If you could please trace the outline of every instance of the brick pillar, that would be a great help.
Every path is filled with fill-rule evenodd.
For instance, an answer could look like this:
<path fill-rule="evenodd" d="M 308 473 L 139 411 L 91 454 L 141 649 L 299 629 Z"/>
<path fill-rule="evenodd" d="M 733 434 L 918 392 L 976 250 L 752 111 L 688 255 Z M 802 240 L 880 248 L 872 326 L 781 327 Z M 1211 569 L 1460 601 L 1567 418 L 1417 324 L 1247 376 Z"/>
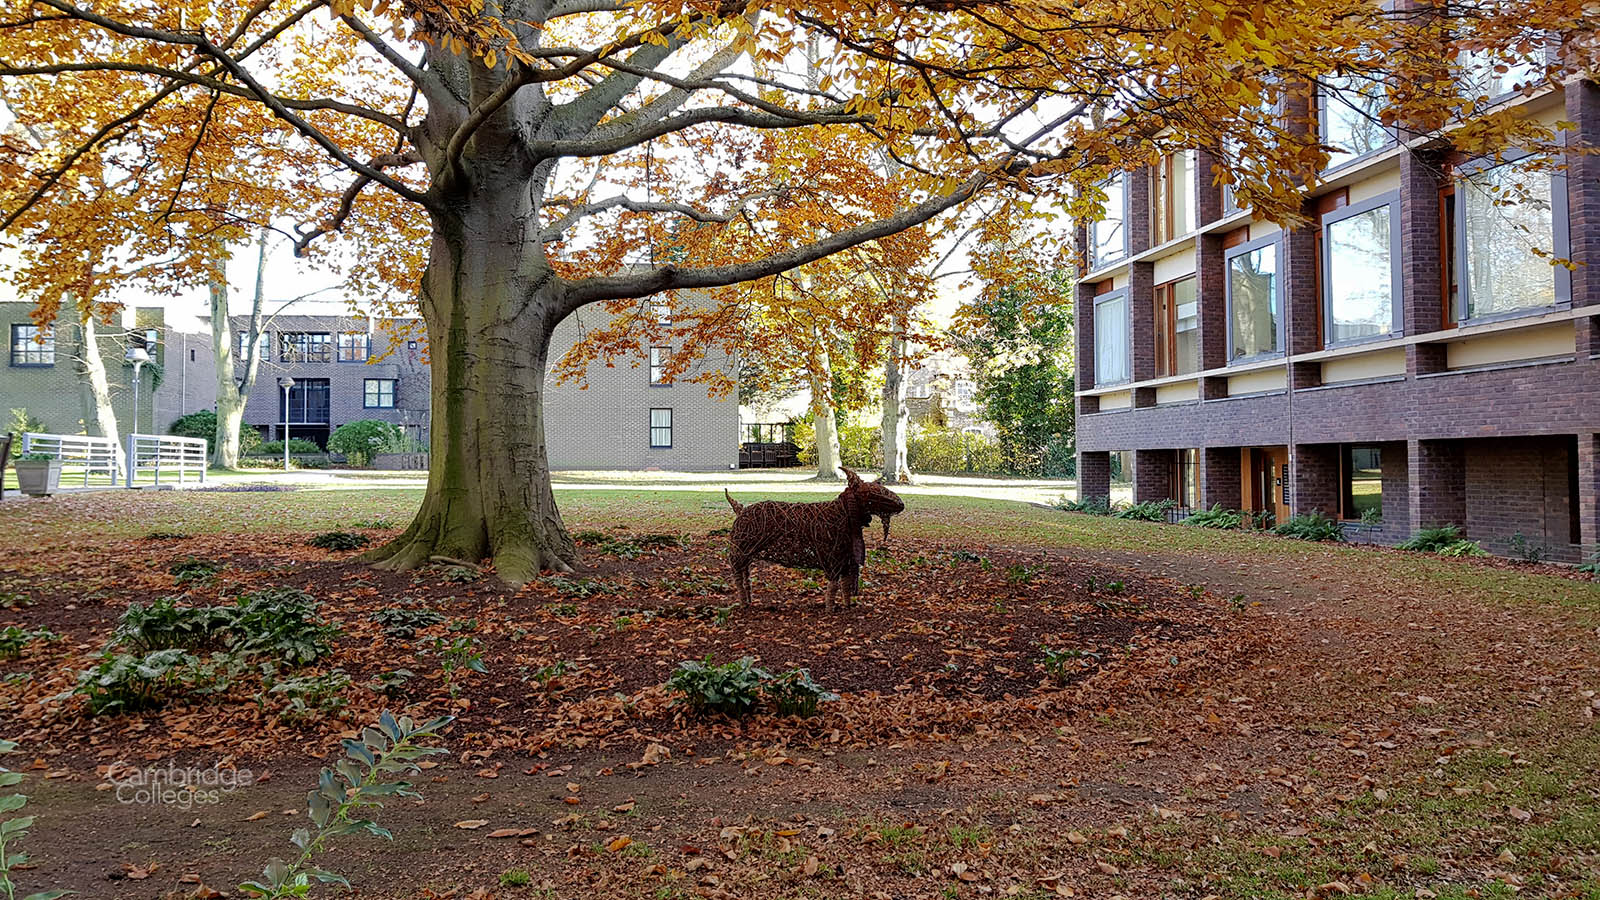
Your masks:
<path fill-rule="evenodd" d="M 1175 451 L 1168 449 L 1155 450 L 1134 450 L 1134 502 L 1156 501 L 1174 498 L 1173 469 L 1175 461 Z"/>
<path fill-rule="evenodd" d="M 1578 434 L 1577 439 L 1577 498 L 1579 521 L 1580 552 L 1584 555 L 1584 561 L 1588 562 L 1588 555 L 1600 551 L 1600 434 Z"/>
<path fill-rule="evenodd" d="M 1130 311 L 1131 369 L 1133 381 L 1143 381 L 1156 377 L 1155 346 L 1154 339 L 1154 264 L 1147 262 L 1136 262 L 1131 265 L 1127 295 Z"/>
<path fill-rule="evenodd" d="M 1417 150 L 1402 153 L 1400 175 L 1401 281 L 1403 293 L 1402 326 L 1407 335 L 1416 335 L 1440 330 L 1444 319 L 1443 262 L 1441 257 L 1440 204 L 1439 191 L 1442 185 L 1443 158 L 1435 151 Z M 1407 347 L 1407 371 L 1412 377 L 1445 369 L 1445 354 L 1443 345 L 1412 344 Z"/>
<path fill-rule="evenodd" d="M 1450 524 L 1464 526 L 1466 521 L 1465 459 L 1460 441 L 1408 440 L 1407 445 L 1408 494 L 1408 531 L 1414 532 L 1422 528 Z"/>
<path fill-rule="evenodd" d="M 1079 284 L 1076 289 L 1075 337 L 1076 341 L 1076 377 L 1075 382 L 1077 390 L 1089 390 L 1095 387 L 1094 328 L 1094 311 L 1095 284 Z"/>
<path fill-rule="evenodd" d="M 1227 313 L 1223 237 L 1218 234 L 1201 234 L 1197 247 L 1197 292 L 1199 307 L 1199 333 L 1200 365 L 1203 370 L 1217 369 L 1227 365 Z"/>
<path fill-rule="evenodd" d="M 1203 228 L 1222 217 L 1222 188 L 1216 181 L 1219 161 L 1216 155 L 1210 151 L 1202 149 L 1197 151 L 1195 168 L 1196 192 L 1195 198 L 1196 222 L 1199 227 Z"/>
<path fill-rule="evenodd" d="M 1600 155 L 1582 150 L 1600 148 L 1600 84 L 1587 80 L 1570 83 L 1565 92 L 1566 118 L 1577 125 L 1576 131 L 1568 133 L 1567 183 L 1570 224 L 1570 258 L 1578 265 L 1571 275 L 1572 306 L 1576 307 L 1600 305 Z M 1578 360 L 1582 361 L 1600 352 L 1600 323 L 1593 316 L 1576 320 Z"/>
<path fill-rule="evenodd" d="M 1340 518 L 1341 512 L 1340 447 L 1336 444 L 1302 444 L 1296 446 L 1294 459 L 1291 464 L 1291 511 L 1297 515 L 1316 511 L 1333 518 Z"/>
<path fill-rule="evenodd" d="M 1128 185 L 1127 196 L 1126 223 L 1128 238 L 1128 251 L 1131 256 L 1149 249 L 1151 245 L 1150 198 L 1150 170 L 1146 167 L 1124 174 Z"/>
<path fill-rule="evenodd" d="M 1322 307 L 1318 284 L 1315 242 L 1317 223 L 1286 230 L 1282 244 L 1283 297 L 1286 312 L 1285 333 L 1287 351 L 1292 354 L 1315 352 L 1323 349 L 1319 333 Z"/>
<path fill-rule="evenodd" d="M 1235 447 L 1207 447 L 1200 450 L 1201 486 L 1202 505 L 1207 508 L 1219 503 L 1226 509 L 1238 509 L 1242 507 L 1242 468 L 1240 450 Z"/>
<path fill-rule="evenodd" d="M 1080 451 L 1077 460 L 1077 493 L 1080 501 L 1093 497 L 1109 497 L 1110 493 L 1111 476 L 1110 455 L 1109 451 L 1087 452 Z"/>

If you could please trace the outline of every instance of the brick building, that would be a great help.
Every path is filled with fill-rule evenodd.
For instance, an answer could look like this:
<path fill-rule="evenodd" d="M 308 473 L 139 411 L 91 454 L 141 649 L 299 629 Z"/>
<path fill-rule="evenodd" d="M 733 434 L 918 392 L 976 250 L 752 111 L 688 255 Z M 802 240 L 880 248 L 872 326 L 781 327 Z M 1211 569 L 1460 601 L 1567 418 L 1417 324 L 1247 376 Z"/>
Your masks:
<path fill-rule="evenodd" d="M 1105 218 L 1078 229 L 1086 260 L 1078 288 L 1078 429 L 1080 496 L 1108 495 L 1112 453 L 1131 451 L 1134 499 L 1268 511 L 1278 518 L 1315 510 L 1355 523 L 1372 539 L 1393 543 L 1426 526 L 1454 523 L 1493 552 L 1508 553 L 1520 545 L 1542 547 L 1548 558 L 1573 561 L 1600 544 L 1600 157 L 1576 149 L 1600 145 L 1600 86 L 1584 80 L 1528 97 L 1508 90 L 1523 74 L 1470 67 L 1496 101 L 1547 124 L 1570 120 L 1563 171 L 1508 152 L 1501 163 L 1455 153 L 1446 135 L 1412 135 L 1376 124 L 1378 97 L 1324 96 L 1318 121 L 1323 142 L 1339 148 L 1321 182 L 1304 197 L 1308 225 L 1285 230 L 1240 208 L 1211 180 L 1213 154 L 1196 150 L 1112 179 Z M 1576 268 L 1556 266 L 1533 249 L 1571 259 Z"/>
<path fill-rule="evenodd" d="M 105 369 L 120 434 L 129 433 L 133 415 L 133 368 L 123 361 L 130 342 L 145 345 L 155 364 L 142 366 L 138 418 L 138 432 L 165 434 L 174 420 L 189 413 L 215 408 L 215 370 L 209 335 L 170 327 L 161 307 L 139 307 L 129 311 L 116 324 L 96 323 L 98 352 Z M 30 316 L 35 306 L 30 302 L 4 302 L 0 304 L 0 324 L 5 330 L 8 351 L 4 367 L 0 367 L 0 414 L 9 418 L 11 409 L 22 409 L 41 422 L 46 433 L 83 434 L 92 402 L 77 360 L 84 354 L 81 326 L 69 316 L 40 331 Z"/>
<path fill-rule="evenodd" d="M 247 404 L 244 421 L 272 439 L 281 435 L 286 397 L 277 380 L 286 375 L 295 380 L 287 395 L 290 435 L 325 443 L 332 429 L 352 420 L 375 419 L 398 424 L 406 434 L 425 445 L 428 439 L 431 408 L 431 374 L 425 358 L 426 336 L 420 322 L 378 323 L 362 318 L 331 316 L 277 316 L 264 334 L 257 385 Z M 712 398 L 703 385 L 665 380 L 661 365 L 670 349 L 642 347 L 635 358 L 591 366 L 585 385 L 548 383 L 545 397 L 546 441 L 552 469 L 631 469 L 717 470 L 737 467 L 739 431 L 737 400 Z M 559 359 L 586 329 L 595 327 L 604 313 L 597 308 L 580 311 L 559 324 L 552 339 L 551 360 Z M 235 366 L 242 372 L 243 331 L 249 320 L 235 316 Z M 700 364 L 728 367 L 729 361 L 718 356 Z"/>

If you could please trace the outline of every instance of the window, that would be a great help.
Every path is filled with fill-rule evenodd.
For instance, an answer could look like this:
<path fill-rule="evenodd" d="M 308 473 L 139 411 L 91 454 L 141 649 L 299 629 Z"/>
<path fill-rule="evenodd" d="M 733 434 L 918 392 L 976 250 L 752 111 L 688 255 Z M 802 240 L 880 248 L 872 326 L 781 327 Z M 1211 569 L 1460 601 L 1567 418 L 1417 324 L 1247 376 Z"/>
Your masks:
<path fill-rule="evenodd" d="M 1569 254 L 1565 177 L 1550 170 L 1548 162 L 1537 156 L 1527 156 L 1514 161 L 1464 170 L 1457 184 L 1454 206 L 1456 240 L 1450 272 L 1456 287 L 1453 315 L 1456 322 L 1552 306 L 1567 299 L 1570 285 L 1568 270 L 1551 261 Z"/>
<path fill-rule="evenodd" d="M 673 310 L 671 300 L 664 298 L 652 298 L 650 302 L 651 314 L 656 325 L 663 327 L 670 327 L 673 322 Z"/>
<path fill-rule="evenodd" d="M 652 408 L 649 414 L 650 448 L 668 448 L 672 447 L 673 413 L 672 408 Z"/>
<path fill-rule="evenodd" d="M 1319 135 L 1323 143 L 1332 147 L 1328 164 L 1330 170 L 1388 146 L 1391 139 L 1391 132 L 1380 120 L 1379 115 L 1386 105 L 1382 84 L 1370 76 L 1353 76 L 1332 76 L 1322 79 L 1319 95 Z"/>
<path fill-rule="evenodd" d="M 653 346 L 649 348 L 649 383 L 654 386 L 667 385 L 671 383 L 666 373 L 667 365 L 671 355 L 671 347 Z"/>
<path fill-rule="evenodd" d="M 1227 258 L 1227 293 L 1230 329 L 1229 333 L 1230 359 L 1236 361 L 1281 354 L 1281 300 L 1278 273 L 1278 236 L 1274 236 L 1244 244 L 1230 252 Z"/>
<path fill-rule="evenodd" d="M 1198 450 L 1192 449 L 1181 449 L 1176 452 L 1174 485 L 1176 494 L 1174 498 L 1180 507 L 1187 509 L 1196 509 L 1200 507 L 1200 491 L 1198 477 Z"/>
<path fill-rule="evenodd" d="M 280 360 L 286 362 L 332 362 L 332 336 L 327 333 L 290 333 L 280 333 Z"/>
<path fill-rule="evenodd" d="M 1127 233 L 1125 228 L 1126 208 L 1126 174 L 1119 173 L 1102 186 L 1107 196 L 1103 217 L 1093 224 L 1090 231 L 1091 254 L 1090 259 L 1092 269 L 1123 259 L 1127 254 Z"/>
<path fill-rule="evenodd" d="M 364 362 L 370 357 L 371 336 L 364 332 L 343 332 L 338 335 L 337 348 L 337 362 Z"/>
<path fill-rule="evenodd" d="M 1197 281 L 1193 276 L 1155 287 L 1154 326 L 1156 350 L 1156 375 L 1161 376 L 1188 374 L 1200 371 L 1199 359 Z"/>
<path fill-rule="evenodd" d="M 1458 80 L 1464 96 L 1481 100 L 1494 101 L 1518 90 L 1526 85 L 1535 85 L 1545 80 L 1544 66 L 1538 62 L 1539 56 L 1506 56 L 1485 51 L 1467 51 L 1458 58 Z"/>
<path fill-rule="evenodd" d="M 243 359 L 247 356 L 249 339 L 248 331 L 241 331 L 236 333 L 236 346 L 235 351 L 238 357 Z M 262 331 L 258 337 L 257 358 L 263 360 L 268 357 L 269 335 L 268 331 Z"/>
<path fill-rule="evenodd" d="M 365 379 L 364 386 L 364 407 L 369 409 L 378 408 L 393 408 L 395 404 L 395 389 L 396 381 L 392 379 Z"/>
<path fill-rule="evenodd" d="M 413 339 L 407 341 L 407 349 L 413 351 L 418 350 L 418 341 Z"/>
<path fill-rule="evenodd" d="M 160 334 L 159 329 L 153 328 L 147 328 L 139 332 L 142 345 L 151 355 L 154 359 L 158 347 L 160 343 Z"/>
<path fill-rule="evenodd" d="M 1095 358 L 1095 386 L 1100 387 L 1128 381 L 1131 376 L 1130 364 L 1129 315 L 1126 290 L 1117 290 L 1095 297 L 1093 327 Z"/>
<path fill-rule="evenodd" d="M 1393 228 L 1392 216 L 1399 200 L 1396 194 L 1388 194 L 1330 212 L 1323 217 L 1322 264 L 1325 343 L 1330 346 L 1391 334 L 1399 329 L 1400 306 L 1396 301 L 1404 296 L 1399 283 L 1399 232 Z"/>
<path fill-rule="evenodd" d="M 53 366 L 55 362 L 55 344 L 53 326 L 48 326 L 42 329 L 32 324 L 12 324 L 11 329 L 11 365 L 16 367 L 33 366 Z"/>
<path fill-rule="evenodd" d="M 1151 233 L 1153 246 L 1162 244 L 1195 230 L 1195 174 L 1196 154 L 1192 151 L 1183 151 L 1166 156 L 1150 170 L 1151 184 Z"/>
<path fill-rule="evenodd" d="M 330 382 L 326 379 L 297 379 L 287 393 L 287 411 L 284 406 L 285 393 L 280 387 L 277 391 L 280 405 L 278 423 L 284 422 L 286 414 L 289 424 L 330 424 Z"/>
<path fill-rule="evenodd" d="M 1382 516 L 1382 473 L 1380 449 L 1375 446 L 1347 446 L 1342 461 L 1343 518 L 1350 520 L 1362 520 Z"/>

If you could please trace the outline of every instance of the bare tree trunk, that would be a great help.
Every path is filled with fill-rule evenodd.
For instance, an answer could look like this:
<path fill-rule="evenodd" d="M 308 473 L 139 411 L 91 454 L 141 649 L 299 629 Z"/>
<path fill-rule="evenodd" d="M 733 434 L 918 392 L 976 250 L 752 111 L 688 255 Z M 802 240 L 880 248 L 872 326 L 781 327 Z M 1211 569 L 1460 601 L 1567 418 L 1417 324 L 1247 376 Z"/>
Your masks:
<path fill-rule="evenodd" d="M 902 365 L 907 353 L 906 330 L 906 315 L 900 313 L 894 317 L 894 331 L 886 361 L 882 408 L 883 480 L 890 483 L 910 483 L 911 475 L 908 464 L 909 411 L 906 402 L 907 390 Z"/>
<path fill-rule="evenodd" d="M 578 552 L 560 517 L 551 488 L 545 439 L 543 400 L 548 349 L 560 300 L 553 280 L 523 236 L 528 223 L 529 190 L 491 180 L 434 215 L 434 238 L 420 296 L 428 333 L 433 397 L 429 480 L 420 512 L 408 530 L 393 542 L 367 555 L 382 568 L 409 569 L 441 556 L 476 562 L 492 556 L 499 577 L 516 586 L 531 581 L 544 569 L 572 571 Z"/>
<path fill-rule="evenodd" d="M 104 362 L 99 350 L 96 324 L 92 307 L 79 305 L 79 341 L 76 354 L 81 377 L 80 382 L 84 414 L 83 418 L 86 432 L 92 435 L 96 433 L 111 440 L 114 445 L 120 446 L 120 435 L 110 395 L 109 382 Z"/>
<path fill-rule="evenodd" d="M 832 378 L 830 357 L 821 335 L 813 333 L 817 343 L 818 368 L 810 374 L 811 406 L 814 419 L 814 429 L 817 451 L 817 480 L 840 480 L 841 451 L 834 406 L 832 402 Z"/>
<path fill-rule="evenodd" d="M 267 232 L 263 229 L 258 239 L 257 274 L 244 360 L 245 368 L 242 384 L 233 363 L 234 335 L 231 325 L 225 267 L 226 251 L 209 283 L 213 352 L 216 363 L 217 393 L 217 425 L 212 444 L 212 465 L 230 469 L 237 468 L 240 448 L 239 433 L 246 404 L 255 383 L 259 367 L 259 339 L 263 329 L 264 277 L 267 252 Z"/>

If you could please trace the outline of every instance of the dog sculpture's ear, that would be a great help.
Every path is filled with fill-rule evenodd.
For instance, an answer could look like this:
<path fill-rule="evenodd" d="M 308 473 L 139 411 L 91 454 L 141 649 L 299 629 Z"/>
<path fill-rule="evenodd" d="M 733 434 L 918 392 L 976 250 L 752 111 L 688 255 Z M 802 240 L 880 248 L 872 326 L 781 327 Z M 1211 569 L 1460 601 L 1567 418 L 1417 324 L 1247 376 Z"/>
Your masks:
<path fill-rule="evenodd" d="M 857 487 L 863 484 L 862 480 L 856 472 L 849 468 L 841 466 L 840 468 L 846 474 L 848 485 L 852 487 Z"/>

